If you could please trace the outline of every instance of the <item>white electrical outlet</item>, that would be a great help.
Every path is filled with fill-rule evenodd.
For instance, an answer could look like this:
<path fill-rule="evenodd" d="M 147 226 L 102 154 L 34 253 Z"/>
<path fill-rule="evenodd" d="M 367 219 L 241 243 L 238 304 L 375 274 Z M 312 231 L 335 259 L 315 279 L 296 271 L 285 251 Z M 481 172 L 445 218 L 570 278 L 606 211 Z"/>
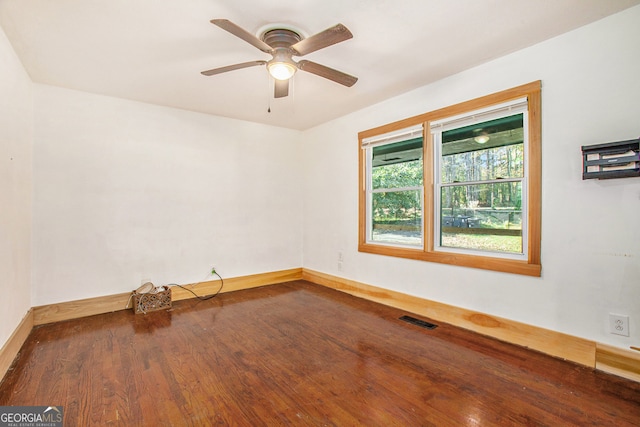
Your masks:
<path fill-rule="evenodd" d="M 625 315 L 610 314 L 609 313 L 609 317 L 610 333 L 629 337 L 629 317 Z"/>

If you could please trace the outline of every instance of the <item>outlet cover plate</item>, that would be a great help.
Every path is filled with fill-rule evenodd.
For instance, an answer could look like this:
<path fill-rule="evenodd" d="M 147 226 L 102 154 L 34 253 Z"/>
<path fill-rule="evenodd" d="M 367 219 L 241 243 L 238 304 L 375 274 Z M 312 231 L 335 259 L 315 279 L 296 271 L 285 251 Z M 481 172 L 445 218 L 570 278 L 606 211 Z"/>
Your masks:
<path fill-rule="evenodd" d="M 629 337 L 629 317 L 625 315 L 609 314 L 610 333 Z"/>

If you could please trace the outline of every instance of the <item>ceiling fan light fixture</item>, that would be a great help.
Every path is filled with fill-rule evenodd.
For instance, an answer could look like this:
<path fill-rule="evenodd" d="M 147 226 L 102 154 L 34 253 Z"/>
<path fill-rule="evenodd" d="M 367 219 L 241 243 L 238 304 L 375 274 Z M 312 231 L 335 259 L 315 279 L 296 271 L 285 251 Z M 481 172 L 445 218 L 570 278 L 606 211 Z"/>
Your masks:
<path fill-rule="evenodd" d="M 293 64 L 287 62 L 277 61 L 270 61 L 267 65 L 268 70 L 271 76 L 278 80 L 287 80 L 291 78 L 295 73 L 297 69 Z"/>

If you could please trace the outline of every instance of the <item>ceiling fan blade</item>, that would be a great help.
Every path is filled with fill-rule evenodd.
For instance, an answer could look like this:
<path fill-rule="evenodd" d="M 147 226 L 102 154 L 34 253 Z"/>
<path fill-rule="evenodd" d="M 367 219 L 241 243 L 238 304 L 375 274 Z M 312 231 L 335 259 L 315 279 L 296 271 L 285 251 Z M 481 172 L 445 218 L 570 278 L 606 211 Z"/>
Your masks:
<path fill-rule="evenodd" d="M 295 56 L 302 56 L 337 43 L 347 40 L 353 37 L 352 33 L 342 24 L 338 24 L 310 37 L 303 39 L 290 47 L 296 52 Z"/>
<path fill-rule="evenodd" d="M 273 79 L 275 80 L 275 84 L 274 97 L 276 98 L 280 98 L 288 96 L 289 88 L 289 80 L 283 80 Z"/>
<path fill-rule="evenodd" d="M 219 74 L 226 72 L 254 66 L 264 65 L 268 62 L 259 60 L 257 61 L 253 61 L 242 63 L 226 66 L 204 71 L 201 72 L 202 75 L 209 76 Z"/>
<path fill-rule="evenodd" d="M 306 60 L 302 60 L 297 63 L 299 69 L 325 78 L 348 87 L 353 86 L 357 82 L 358 78 L 339 71 L 314 62 Z"/>
<path fill-rule="evenodd" d="M 210 22 L 247 42 L 257 48 L 266 53 L 271 53 L 273 49 L 266 43 L 247 31 L 230 21 L 226 19 L 214 19 L 210 21 Z"/>

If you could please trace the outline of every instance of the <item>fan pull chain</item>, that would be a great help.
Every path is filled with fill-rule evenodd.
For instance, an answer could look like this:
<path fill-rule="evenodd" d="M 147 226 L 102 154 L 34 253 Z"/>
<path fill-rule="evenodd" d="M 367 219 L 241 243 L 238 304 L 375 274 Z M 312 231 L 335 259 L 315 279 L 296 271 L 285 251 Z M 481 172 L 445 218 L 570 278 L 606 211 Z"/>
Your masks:
<path fill-rule="evenodd" d="M 267 80 L 267 93 L 266 91 L 267 97 L 267 102 L 268 106 L 267 113 L 271 113 L 271 91 L 272 93 L 271 83 L 272 79 L 268 72 L 267 74 L 266 72 Z"/>

